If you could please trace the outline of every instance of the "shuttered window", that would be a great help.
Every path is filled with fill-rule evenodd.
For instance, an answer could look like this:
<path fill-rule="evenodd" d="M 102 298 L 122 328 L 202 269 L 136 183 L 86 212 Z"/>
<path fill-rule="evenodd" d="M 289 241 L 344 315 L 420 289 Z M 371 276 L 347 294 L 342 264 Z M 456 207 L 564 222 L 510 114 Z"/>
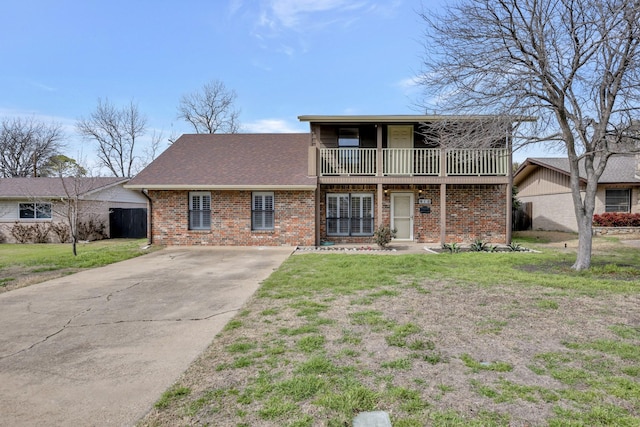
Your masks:
<path fill-rule="evenodd" d="M 275 211 L 274 206 L 274 193 L 270 192 L 254 192 L 252 195 L 252 230 L 273 230 L 274 228 Z"/>
<path fill-rule="evenodd" d="M 373 194 L 352 194 L 327 194 L 327 222 L 326 227 L 328 236 L 368 236 L 373 235 L 374 228 L 373 203 Z"/>
<path fill-rule="evenodd" d="M 189 195 L 189 229 L 194 230 L 211 230 L 211 194 L 208 192 L 191 192 Z"/>

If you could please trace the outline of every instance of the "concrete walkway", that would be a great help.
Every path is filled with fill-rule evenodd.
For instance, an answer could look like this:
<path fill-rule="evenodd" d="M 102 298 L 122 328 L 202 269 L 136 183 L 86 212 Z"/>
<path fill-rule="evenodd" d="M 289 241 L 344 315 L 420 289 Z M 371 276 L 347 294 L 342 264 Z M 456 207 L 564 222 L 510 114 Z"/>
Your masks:
<path fill-rule="evenodd" d="M 0 426 L 131 426 L 143 416 L 158 398 L 205 348 L 255 291 L 261 282 L 292 253 L 293 248 L 169 248 L 134 259 L 0 294 Z"/>

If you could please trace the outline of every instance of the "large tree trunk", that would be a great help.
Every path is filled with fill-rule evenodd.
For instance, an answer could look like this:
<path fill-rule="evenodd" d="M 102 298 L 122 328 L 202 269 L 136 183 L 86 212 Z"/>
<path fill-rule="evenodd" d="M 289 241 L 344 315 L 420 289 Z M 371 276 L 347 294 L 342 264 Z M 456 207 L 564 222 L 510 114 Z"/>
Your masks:
<path fill-rule="evenodd" d="M 578 271 L 589 269 L 591 265 L 593 215 L 595 210 L 595 202 L 598 177 L 590 173 L 583 196 L 580 191 L 580 185 L 576 177 L 575 179 L 576 183 L 572 185 L 572 191 L 574 198 L 574 207 L 578 228 L 579 235 L 577 256 L 572 268 Z"/>
<path fill-rule="evenodd" d="M 582 218 L 578 218 L 578 225 L 579 233 L 578 248 L 576 260 L 572 267 L 574 269 L 578 271 L 589 269 L 591 264 L 592 238 L 593 209 L 590 215 L 583 214 Z"/>

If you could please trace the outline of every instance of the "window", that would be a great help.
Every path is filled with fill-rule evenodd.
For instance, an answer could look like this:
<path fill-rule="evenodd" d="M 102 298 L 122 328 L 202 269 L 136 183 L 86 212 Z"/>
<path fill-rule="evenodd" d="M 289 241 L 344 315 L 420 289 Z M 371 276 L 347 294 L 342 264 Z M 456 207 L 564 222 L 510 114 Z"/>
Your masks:
<path fill-rule="evenodd" d="M 373 205 L 373 194 L 327 194 L 327 236 L 368 236 L 373 235 L 374 228 Z"/>
<path fill-rule="evenodd" d="M 338 147 L 359 147 L 359 132 L 358 128 L 340 128 L 338 134 Z"/>
<path fill-rule="evenodd" d="M 211 230 L 211 196 L 209 192 L 191 192 L 189 195 L 189 229 L 194 230 Z"/>
<path fill-rule="evenodd" d="M 51 205 L 50 203 L 19 203 L 19 215 L 20 219 L 52 219 Z"/>
<path fill-rule="evenodd" d="M 606 189 L 605 196 L 605 212 L 630 212 L 630 189 Z"/>
<path fill-rule="evenodd" d="M 338 147 L 341 149 L 339 153 L 339 163 L 342 165 L 354 165 L 359 163 L 359 132 L 358 128 L 340 128 L 338 134 Z"/>
<path fill-rule="evenodd" d="M 274 226 L 274 193 L 270 192 L 256 192 L 252 194 L 252 230 L 273 230 Z"/>

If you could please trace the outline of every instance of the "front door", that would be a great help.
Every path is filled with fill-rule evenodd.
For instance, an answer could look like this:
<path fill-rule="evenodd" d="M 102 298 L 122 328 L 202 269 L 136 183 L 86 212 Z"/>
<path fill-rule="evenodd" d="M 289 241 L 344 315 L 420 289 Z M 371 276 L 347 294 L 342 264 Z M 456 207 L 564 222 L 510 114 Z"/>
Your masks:
<path fill-rule="evenodd" d="M 390 125 L 388 128 L 388 146 L 386 164 L 386 173 L 392 175 L 411 175 L 413 171 L 413 126 L 401 125 Z"/>
<path fill-rule="evenodd" d="M 413 217 L 414 197 L 412 193 L 391 193 L 391 228 L 396 230 L 396 240 L 413 240 Z"/>

